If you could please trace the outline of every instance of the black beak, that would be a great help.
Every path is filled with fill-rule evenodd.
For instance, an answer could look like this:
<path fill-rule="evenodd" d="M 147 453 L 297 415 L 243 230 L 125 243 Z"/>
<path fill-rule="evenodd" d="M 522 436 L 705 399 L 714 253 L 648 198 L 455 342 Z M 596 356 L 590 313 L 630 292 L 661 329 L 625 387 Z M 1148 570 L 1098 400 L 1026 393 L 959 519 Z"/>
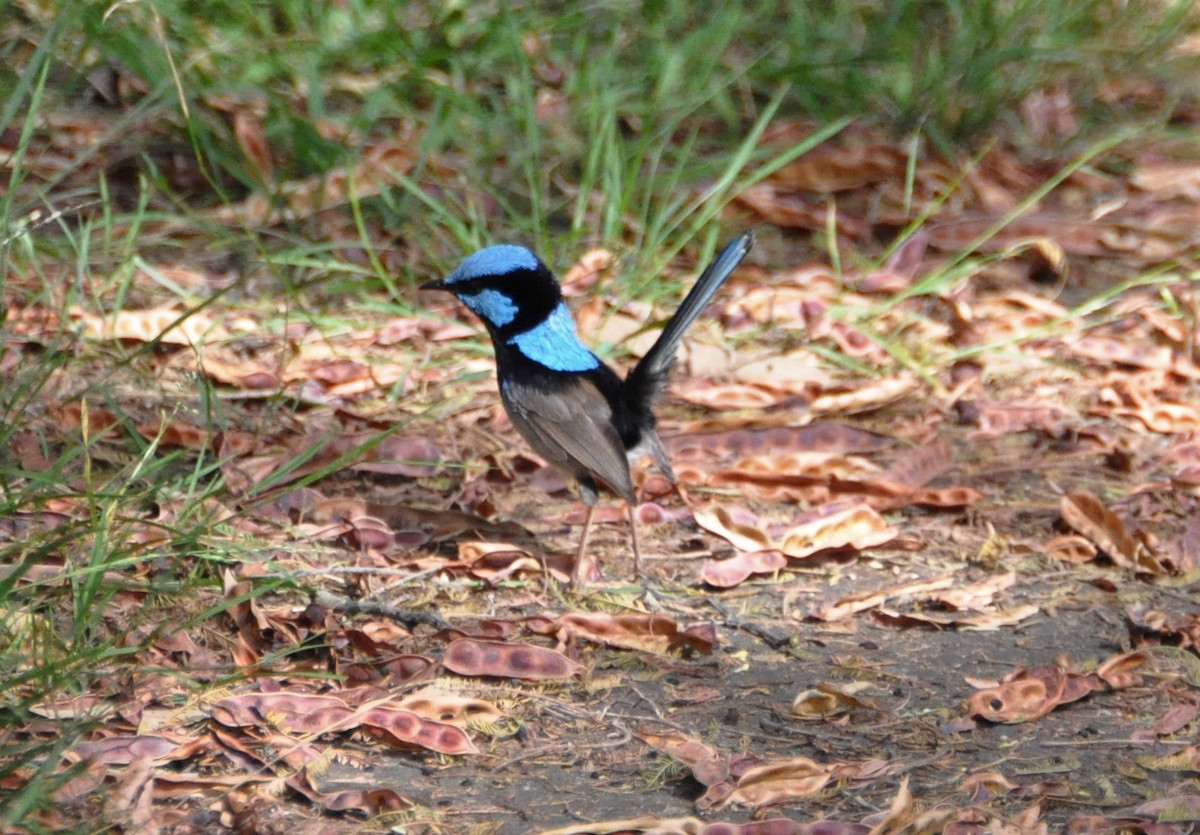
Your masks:
<path fill-rule="evenodd" d="M 446 290 L 446 288 L 443 280 L 433 280 L 420 285 L 419 290 Z"/>

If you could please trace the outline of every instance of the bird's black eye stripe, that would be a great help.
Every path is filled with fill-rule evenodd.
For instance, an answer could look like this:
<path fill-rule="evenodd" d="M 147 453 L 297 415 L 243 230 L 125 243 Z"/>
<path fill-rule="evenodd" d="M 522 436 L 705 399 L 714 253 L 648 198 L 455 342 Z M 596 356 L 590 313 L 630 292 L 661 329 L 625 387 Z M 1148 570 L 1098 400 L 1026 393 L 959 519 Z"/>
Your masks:
<path fill-rule="evenodd" d="M 445 285 L 447 289 L 459 295 L 470 295 L 486 289 L 509 289 L 518 290 L 532 287 L 538 275 L 533 271 L 526 269 L 517 269 L 501 274 L 487 275 L 455 280 Z"/>
<path fill-rule="evenodd" d="M 488 289 L 489 285 L 494 285 L 494 280 L 486 277 L 463 280 L 458 280 L 445 285 L 446 289 L 450 290 L 457 295 L 472 295 L 484 289 Z"/>

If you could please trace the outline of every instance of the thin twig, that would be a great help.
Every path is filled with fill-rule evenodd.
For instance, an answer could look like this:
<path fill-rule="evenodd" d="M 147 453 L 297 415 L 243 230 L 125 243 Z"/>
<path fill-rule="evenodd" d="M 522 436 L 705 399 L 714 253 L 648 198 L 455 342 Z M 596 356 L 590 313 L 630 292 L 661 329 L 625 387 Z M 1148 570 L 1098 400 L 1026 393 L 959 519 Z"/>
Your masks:
<path fill-rule="evenodd" d="M 760 624 L 739 617 L 726 605 L 715 597 L 708 597 L 707 602 L 722 615 L 726 627 L 740 630 L 760 639 L 773 649 L 782 650 L 792 643 L 793 634 L 769 628 Z"/>
<path fill-rule="evenodd" d="M 365 566 L 334 566 L 322 568 L 307 569 L 299 571 L 273 572 L 265 576 L 274 579 L 295 579 L 307 577 L 327 575 L 368 575 L 384 577 L 398 577 L 405 581 L 418 579 L 442 569 L 440 566 L 416 572 L 405 569 Z"/>

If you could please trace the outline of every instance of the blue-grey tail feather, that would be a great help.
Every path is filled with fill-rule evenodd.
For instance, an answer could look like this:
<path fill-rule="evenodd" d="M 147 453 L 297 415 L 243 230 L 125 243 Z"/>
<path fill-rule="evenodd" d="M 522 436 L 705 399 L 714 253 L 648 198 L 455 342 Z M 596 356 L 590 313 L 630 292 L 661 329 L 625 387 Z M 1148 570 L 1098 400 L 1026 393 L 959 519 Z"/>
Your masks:
<path fill-rule="evenodd" d="M 684 332 L 703 310 L 721 285 L 741 262 L 754 244 L 753 231 L 747 231 L 727 244 L 717 257 L 704 271 L 667 324 L 656 342 L 628 376 L 626 383 L 626 397 L 629 402 L 643 404 L 648 408 L 665 387 L 669 373 Z"/>

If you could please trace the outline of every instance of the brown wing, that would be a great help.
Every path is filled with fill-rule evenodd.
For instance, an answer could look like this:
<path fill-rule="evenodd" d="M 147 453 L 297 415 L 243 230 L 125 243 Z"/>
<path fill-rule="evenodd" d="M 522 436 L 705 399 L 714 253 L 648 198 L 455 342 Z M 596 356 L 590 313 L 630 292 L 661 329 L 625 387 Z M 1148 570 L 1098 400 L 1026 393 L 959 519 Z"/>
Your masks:
<path fill-rule="evenodd" d="M 636 500 L 624 444 L 613 426 L 611 409 L 602 393 L 586 378 L 572 376 L 566 378 L 551 391 L 507 380 L 501 387 L 502 400 L 515 426 L 535 450 L 553 464 L 575 476 L 590 475 L 606 484 L 626 501 L 633 504 Z"/>

